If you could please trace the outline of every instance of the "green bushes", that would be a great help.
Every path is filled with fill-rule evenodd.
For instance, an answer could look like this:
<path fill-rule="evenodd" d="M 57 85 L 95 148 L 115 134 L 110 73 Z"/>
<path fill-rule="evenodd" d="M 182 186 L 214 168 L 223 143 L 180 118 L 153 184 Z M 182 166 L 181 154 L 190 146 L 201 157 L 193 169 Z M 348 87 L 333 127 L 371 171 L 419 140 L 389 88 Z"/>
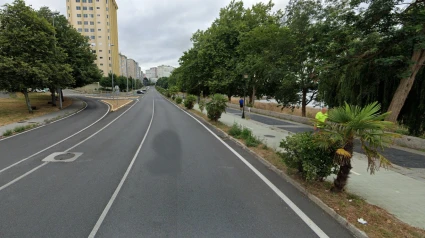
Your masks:
<path fill-rule="evenodd" d="M 212 98 L 206 105 L 207 111 L 207 115 L 210 120 L 214 121 L 218 121 L 218 120 L 221 116 L 222 113 L 225 112 L 226 107 L 227 99 L 226 97 L 220 94 L 215 94 Z"/>
<path fill-rule="evenodd" d="M 5 137 L 13 135 L 13 130 L 7 130 L 3 133 L 3 137 L 4 135 Z"/>
<path fill-rule="evenodd" d="M 230 129 L 228 134 L 238 139 L 244 139 L 245 141 L 246 146 L 251 147 L 257 147 L 261 142 L 257 137 L 253 136 L 253 135 L 251 130 L 247 128 L 243 128 L 239 125 L 235 123 Z"/>
<path fill-rule="evenodd" d="M 317 141 L 316 135 L 309 132 L 289 136 L 280 143 L 280 147 L 286 151 L 280 154 L 285 164 L 289 167 L 295 169 L 307 180 L 322 180 L 337 171 L 337 163 L 335 163 L 334 157 L 337 147 L 330 147 L 326 149 L 322 148 Z"/>
<path fill-rule="evenodd" d="M 194 106 L 197 99 L 196 96 L 192 95 L 188 95 L 185 100 L 184 102 L 184 106 L 188 109 L 193 109 Z"/>
<path fill-rule="evenodd" d="M 203 112 L 205 108 L 206 103 L 204 99 L 201 99 L 199 102 L 199 108 L 201 112 Z"/>
<path fill-rule="evenodd" d="M 183 99 L 180 97 L 176 97 L 176 99 L 175 100 L 177 104 L 181 104 Z"/>

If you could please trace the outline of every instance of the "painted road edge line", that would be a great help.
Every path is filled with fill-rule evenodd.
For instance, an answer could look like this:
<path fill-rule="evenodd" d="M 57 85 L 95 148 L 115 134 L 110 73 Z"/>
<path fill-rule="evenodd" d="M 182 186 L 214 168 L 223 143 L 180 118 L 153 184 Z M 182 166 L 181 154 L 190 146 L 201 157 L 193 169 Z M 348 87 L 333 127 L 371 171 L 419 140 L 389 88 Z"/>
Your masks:
<path fill-rule="evenodd" d="M 108 104 L 108 109 L 106 113 L 100 118 L 88 126 L 75 133 L 56 143 L 46 148 L 31 155 L 19 161 L 0 170 L 0 174 L 1 173 L 23 162 L 53 147 L 65 141 L 82 132 L 86 130 L 104 118 L 109 113 L 110 109 L 109 105 Z"/>
<path fill-rule="evenodd" d="M 193 116 L 179 107 L 172 103 L 172 104 L 192 118 L 196 121 L 202 126 L 224 145 L 244 163 L 248 167 L 265 183 L 300 217 L 312 230 L 315 234 L 322 238 L 328 238 L 328 236 L 300 209 L 281 191 L 270 181 L 260 172 L 243 157 L 231 147 L 212 131 L 206 126 Z"/>
<path fill-rule="evenodd" d="M 81 100 L 85 105 L 86 106 L 73 113 L 69 115 L 59 119 L 47 124 L 41 125 L 29 130 L 27 130 L 23 132 L 10 136 L 6 137 L 7 138 L 0 139 L 0 142 L 17 136 L 33 131 L 39 129 L 48 125 L 50 125 L 60 121 L 68 118 L 77 114 L 86 109 L 88 105 L 86 101 Z"/>
<path fill-rule="evenodd" d="M 127 169 L 125 173 L 113 194 L 107 204 L 92 230 L 88 237 L 90 238 L 94 238 L 99 229 L 108 213 L 110 209 L 116 198 L 129 174 L 138 155 L 143 145 L 152 125 L 155 111 L 155 100 L 153 100 L 153 108 L 151 120 L 147 130 L 135 154 Z"/>
<path fill-rule="evenodd" d="M 11 181 L 4 185 L 0 187 L 0 191 L 1 191 L 6 188 L 20 180 L 33 172 L 44 166 L 48 164 L 48 162 L 45 162 L 40 165 L 27 172 Z"/>

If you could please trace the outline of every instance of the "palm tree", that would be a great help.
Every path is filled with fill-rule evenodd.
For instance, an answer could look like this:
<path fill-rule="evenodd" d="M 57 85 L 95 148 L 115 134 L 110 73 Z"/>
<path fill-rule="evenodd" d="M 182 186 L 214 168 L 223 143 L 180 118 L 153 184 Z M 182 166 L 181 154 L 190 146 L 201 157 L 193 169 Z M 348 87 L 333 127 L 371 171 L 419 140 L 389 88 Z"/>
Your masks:
<path fill-rule="evenodd" d="M 332 145 L 337 145 L 339 149 L 336 152 L 336 160 L 339 165 L 339 170 L 333 186 L 332 191 L 341 192 L 344 188 L 347 182 L 351 168 L 351 159 L 353 155 L 354 141 L 357 137 L 360 140 L 362 149 L 365 153 L 368 159 L 368 169 L 372 175 L 379 167 L 389 167 L 391 164 L 384 156 L 379 153 L 379 150 L 383 150 L 384 146 L 392 142 L 392 138 L 396 135 L 387 131 L 395 124 L 383 119 L 390 113 L 380 113 L 381 107 L 379 103 L 375 102 L 363 107 L 346 104 L 343 106 L 330 110 L 328 118 L 324 126 L 325 130 L 321 131 L 319 139 L 322 146 L 328 148 Z"/>

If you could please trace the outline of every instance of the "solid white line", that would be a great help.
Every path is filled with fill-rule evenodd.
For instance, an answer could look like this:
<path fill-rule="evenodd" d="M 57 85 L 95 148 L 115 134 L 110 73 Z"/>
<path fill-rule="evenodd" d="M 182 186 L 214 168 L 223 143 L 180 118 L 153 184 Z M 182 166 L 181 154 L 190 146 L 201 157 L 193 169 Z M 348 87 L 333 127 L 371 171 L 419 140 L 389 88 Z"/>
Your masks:
<path fill-rule="evenodd" d="M 78 143 L 64 151 L 65 152 L 67 152 L 73 149 L 82 144 L 96 135 L 105 129 L 122 116 L 134 106 L 135 106 L 137 102 L 134 103 L 134 104 L 121 114 L 116 118 L 99 130 L 93 134 L 91 135 L 87 138 Z"/>
<path fill-rule="evenodd" d="M 0 191 L 1 191 L 6 188 L 20 180 L 33 172 L 46 165 L 47 164 L 49 163 L 47 162 L 45 162 L 40 165 L 36 167 L 22 175 L 18 177 L 6 184 L 0 187 Z"/>
<path fill-rule="evenodd" d="M 109 105 L 108 104 L 108 109 L 106 113 L 100 118 L 88 126 L 75 133 L 56 143 L 38 152 L 31 155 L 7 167 L 0 170 L 0 174 L 1 173 L 23 162 L 45 151 L 65 141 L 82 132 L 86 130 L 101 120 L 109 113 L 110 109 Z"/>
<path fill-rule="evenodd" d="M 352 170 L 350 172 L 354 174 L 360 176 L 358 175 L 362 175 Z"/>
<path fill-rule="evenodd" d="M 253 166 L 243 157 L 231 147 L 212 131 L 206 126 L 197 119 L 187 112 L 183 110 L 174 104 L 169 102 L 188 115 L 200 124 L 218 140 L 224 145 L 244 163 L 248 167 L 266 184 L 294 211 L 319 237 L 324 238 L 328 238 L 328 236 L 301 210 L 281 191 L 270 181 Z"/>
<path fill-rule="evenodd" d="M 53 147 L 63 142 L 80 133 L 84 131 L 98 122 L 102 119 L 109 113 L 110 109 L 109 105 L 108 104 L 108 109 L 106 113 L 103 116 L 93 123 L 79 131 L 64 139 L 46 148 L 19 161 L 1 170 L 0 169 L 0 173 L 1 173 L 9 169 L 14 166 L 23 162 Z"/>
<path fill-rule="evenodd" d="M 137 157 L 140 152 L 141 149 L 150 130 L 153 121 L 155 109 L 155 100 L 153 100 L 153 110 L 151 120 L 147 130 L 135 154 L 126 171 L 120 182 L 117 187 L 109 201 L 103 211 L 96 223 L 94 227 L 88 237 L 90 238 L 94 238 L 99 229 L 108 213 L 117 196 L 121 189 L 130 172 Z"/>
<path fill-rule="evenodd" d="M 85 107 L 76 112 L 73 113 L 65 117 L 52 122 L 48 124 L 43 125 L 35 127 L 35 128 L 28 130 L 25 131 L 2 139 L 0 139 L 0 142 L 17 136 L 27 133 L 31 131 L 36 130 L 41 128 L 55 123 L 68 118 L 77 114 L 86 109 L 88 105 L 85 101 L 81 101 L 85 103 Z"/>

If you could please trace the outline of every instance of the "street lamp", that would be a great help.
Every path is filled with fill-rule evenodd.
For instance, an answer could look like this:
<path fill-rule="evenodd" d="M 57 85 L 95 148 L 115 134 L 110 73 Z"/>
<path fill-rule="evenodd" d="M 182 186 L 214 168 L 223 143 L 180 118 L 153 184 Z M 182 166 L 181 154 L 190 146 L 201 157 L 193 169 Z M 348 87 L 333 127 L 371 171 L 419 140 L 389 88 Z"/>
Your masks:
<path fill-rule="evenodd" d="M 245 105 L 246 95 L 245 97 L 246 93 L 246 84 L 244 87 L 244 92 L 243 107 L 242 118 L 245 119 L 245 111 L 244 108 L 245 110 Z M 248 80 L 248 75 L 246 74 L 243 76 L 246 82 L 247 78 Z"/>

